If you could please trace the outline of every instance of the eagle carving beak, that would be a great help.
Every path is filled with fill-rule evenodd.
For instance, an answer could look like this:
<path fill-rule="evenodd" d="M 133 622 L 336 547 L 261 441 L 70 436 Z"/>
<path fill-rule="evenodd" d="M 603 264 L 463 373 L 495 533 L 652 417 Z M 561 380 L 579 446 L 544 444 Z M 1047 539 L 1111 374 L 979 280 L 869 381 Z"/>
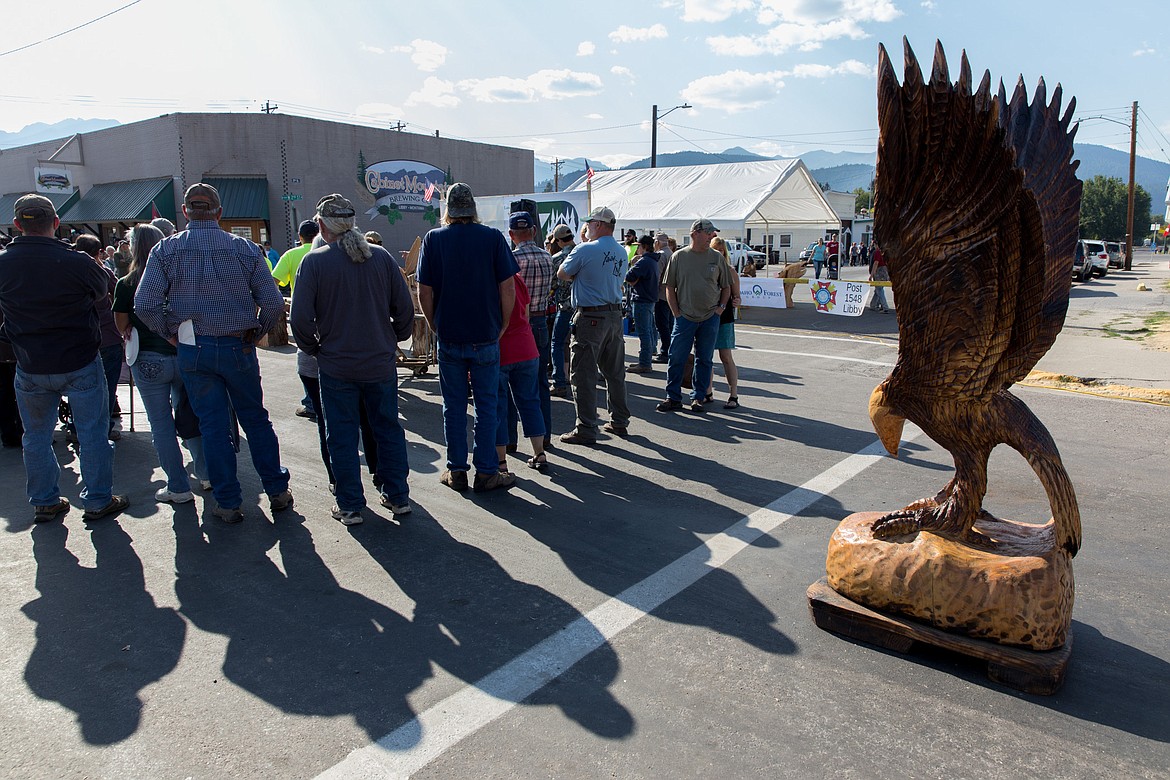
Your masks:
<path fill-rule="evenodd" d="M 870 397 L 869 408 L 870 419 L 881 442 L 890 455 L 896 458 L 898 456 L 899 446 L 906 418 L 900 416 L 893 412 L 887 400 L 885 392 L 885 383 L 876 387 Z"/>

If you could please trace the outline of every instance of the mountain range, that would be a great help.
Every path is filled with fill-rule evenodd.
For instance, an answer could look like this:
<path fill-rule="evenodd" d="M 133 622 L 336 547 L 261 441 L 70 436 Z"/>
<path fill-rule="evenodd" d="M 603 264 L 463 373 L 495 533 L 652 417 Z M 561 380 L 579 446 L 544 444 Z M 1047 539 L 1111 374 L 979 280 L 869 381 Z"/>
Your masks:
<path fill-rule="evenodd" d="M 877 153 L 831 152 L 816 150 L 800 156 L 816 181 L 834 191 L 852 191 L 859 187 L 868 188 L 873 180 Z M 1074 159 L 1080 160 L 1077 176 L 1085 181 L 1099 175 L 1128 181 L 1129 154 L 1106 147 L 1090 144 L 1074 144 Z M 760 156 L 740 147 L 733 147 L 720 153 L 688 151 L 657 155 L 659 167 L 780 159 L 786 158 Z M 1170 164 L 1139 156 L 1135 160 L 1135 182 L 1150 193 L 1153 213 L 1161 214 L 1170 174 Z M 566 170 L 562 168 L 560 189 L 565 189 L 585 174 L 583 170 Z M 624 166 L 622 170 L 649 168 L 649 157 Z M 537 171 L 536 190 L 541 192 L 551 181 L 550 177 L 541 178 Z M 537 169 L 543 163 L 537 159 Z M 594 170 L 604 169 L 595 164 Z"/>
<path fill-rule="evenodd" d="M 835 191 L 851 191 L 859 187 L 868 188 L 873 178 L 877 153 L 835 152 L 817 150 L 804 153 L 801 158 L 817 181 Z M 15 132 L 0 131 L 0 149 L 9 148 L 116 126 L 120 123 L 111 119 L 68 119 L 53 124 L 35 123 Z M 1098 175 L 1128 180 L 1129 155 L 1123 152 L 1094 144 L 1075 144 L 1075 158 L 1080 160 L 1078 175 L 1083 181 Z M 762 156 L 738 146 L 716 153 L 693 151 L 674 152 L 658 155 L 658 164 L 662 167 L 776 159 L 784 158 Z M 1151 194 L 1153 212 L 1161 213 L 1170 173 L 1170 163 L 1137 156 L 1134 180 Z M 585 174 L 586 161 L 583 157 L 561 160 L 560 190 L 565 189 Z M 554 177 L 553 162 L 534 157 L 535 190 L 551 189 Z M 623 169 L 649 168 L 649 157 L 628 164 Z M 610 169 L 595 160 L 592 165 L 596 172 Z"/>

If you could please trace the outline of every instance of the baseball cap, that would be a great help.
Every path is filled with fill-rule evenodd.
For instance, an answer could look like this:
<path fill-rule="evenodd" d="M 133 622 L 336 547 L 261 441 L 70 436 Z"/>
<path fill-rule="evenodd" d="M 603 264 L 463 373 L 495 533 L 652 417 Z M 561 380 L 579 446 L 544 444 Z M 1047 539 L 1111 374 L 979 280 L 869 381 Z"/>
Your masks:
<path fill-rule="evenodd" d="M 186 191 L 184 197 L 184 204 L 191 208 L 206 211 L 213 211 L 221 207 L 219 192 L 212 186 L 201 182 L 191 185 Z"/>
<path fill-rule="evenodd" d="M 17 200 L 14 207 L 14 219 L 40 219 L 47 216 L 56 217 L 55 208 L 50 200 L 42 195 L 32 194 L 25 194 Z"/>
<path fill-rule="evenodd" d="M 572 229 L 567 225 L 562 223 L 555 228 L 552 235 L 558 240 L 561 240 L 567 238 L 572 238 L 574 235 Z"/>
<path fill-rule="evenodd" d="M 383 245 L 383 240 L 381 235 L 376 231 L 367 231 L 364 235 L 368 243 L 375 244 L 379 246 Z"/>
<path fill-rule="evenodd" d="M 452 218 L 467 217 L 477 217 L 477 212 L 474 198 L 471 188 L 465 183 L 457 182 L 448 189 L 446 199 L 447 216 Z"/>
<path fill-rule="evenodd" d="M 532 217 L 527 211 L 512 212 L 509 217 L 509 228 L 520 230 L 532 228 L 533 224 Z"/>
<path fill-rule="evenodd" d="M 713 225 L 710 220 L 701 218 L 694 221 L 691 227 L 691 232 L 701 231 L 704 232 L 719 232 L 718 228 Z"/>
<path fill-rule="evenodd" d="M 318 203 L 316 209 L 316 213 L 323 217 L 342 219 L 349 219 L 355 217 L 356 213 L 352 203 L 339 193 L 333 193 L 322 198 Z"/>
<path fill-rule="evenodd" d="M 314 220 L 303 220 L 298 227 L 298 234 L 308 239 L 315 237 L 319 232 L 319 228 Z"/>
<path fill-rule="evenodd" d="M 605 223 L 612 224 L 616 224 L 616 217 L 611 209 L 605 206 L 600 206 L 593 209 L 589 214 L 586 221 L 599 221 Z"/>

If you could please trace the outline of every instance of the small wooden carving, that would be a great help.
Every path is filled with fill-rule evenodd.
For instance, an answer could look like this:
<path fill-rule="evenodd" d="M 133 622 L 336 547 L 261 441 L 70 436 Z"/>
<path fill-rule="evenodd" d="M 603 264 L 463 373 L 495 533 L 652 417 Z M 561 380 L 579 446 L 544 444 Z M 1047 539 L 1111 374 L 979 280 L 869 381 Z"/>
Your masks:
<path fill-rule="evenodd" d="M 942 46 L 937 44 L 929 82 L 906 42 L 904 83 L 899 84 L 884 47 L 879 49 L 878 98 L 880 135 L 875 194 L 875 237 L 888 261 L 891 281 L 898 294 L 899 355 L 893 371 L 870 395 L 870 417 L 885 448 L 896 457 L 905 420 L 910 420 L 954 456 L 955 476 L 936 494 L 888 514 L 862 513 L 847 518 L 833 535 L 827 561 L 828 584 L 859 610 L 834 607 L 834 627 L 850 618 L 872 623 L 860 610 L 902 614 L 944 630 L 985 640 L 976 656 L 988 657 L 984 644 L 1019 646 L 1015 654 L 1063 648 L 1066 661 L 1073 596 L 1071 560 L 1081 545 L 1081 524 L 1074 489 L 1048 430 L 1008 388 L 1024 377 L 1053 343 L 1066 317 L 1082 186 L 1075 176 L 1070 123 L 1076 101 L 1060 116 L 1061 88 L 1057 85 L 1050 105 L 1042 79 L 1030 105 L 1021 81 L 1009 102 L 1001 82 L 997 97 L 991 95 L 989 73 L 974 92 L 965 52 L 957 82 L 951 83 Z M 983 509 L 989 455 L 1001 443 L 1020 451 L 1037 475 L 1051 507 L 1052 521 L 1041 526 L 995 519 Z M 927 642 L 931 632 L 921 631 L 913 639 Z"/>

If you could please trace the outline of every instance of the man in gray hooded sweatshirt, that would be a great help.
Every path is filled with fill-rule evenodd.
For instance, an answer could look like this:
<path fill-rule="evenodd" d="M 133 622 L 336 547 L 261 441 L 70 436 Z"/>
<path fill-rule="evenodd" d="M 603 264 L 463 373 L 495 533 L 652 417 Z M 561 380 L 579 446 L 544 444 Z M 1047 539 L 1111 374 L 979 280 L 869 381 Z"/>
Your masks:
<path fill-rule="evenodd" d="M 405 435 L 398 418 L 396 346 L 412 334 L 414 310 L 410 292 L 397 263 L 384 248 L 369 243 L 355 226 L 356 213 L 352 203 L 340 194 L 332 194 L 319 201 L 315 217 L 326 245 L 307 253 L 298 270 L 290 323 L 299 348 L 317 358 L 328 449 L 336 486 L 337 505 L 331 510 L 334 518 L 347 525 L 362 523 L 361 509 L 365 506 L 358 455 L 359 409 L 364 404 L 378 448 L 378 477 L 382 485 L 381 503 L 397 515 L 410 513 L 407 482 L 408 465 Z"/>

